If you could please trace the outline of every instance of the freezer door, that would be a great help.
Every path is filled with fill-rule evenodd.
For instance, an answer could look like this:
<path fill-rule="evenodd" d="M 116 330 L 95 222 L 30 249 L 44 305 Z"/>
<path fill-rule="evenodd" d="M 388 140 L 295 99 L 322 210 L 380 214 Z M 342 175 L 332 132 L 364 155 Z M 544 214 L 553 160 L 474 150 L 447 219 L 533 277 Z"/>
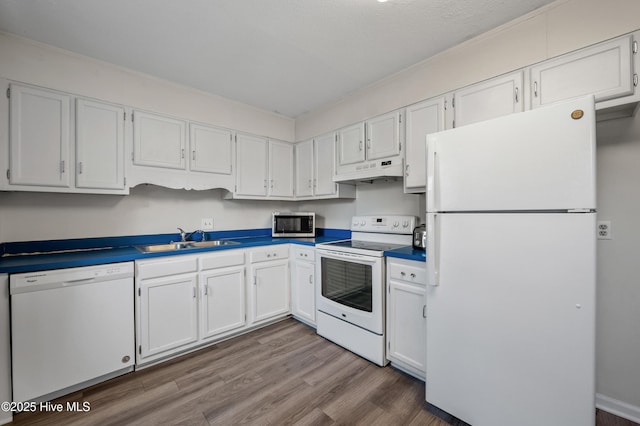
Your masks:
<path fill-rule="evenodd" d="M 573 101 L 473 124 L 427 136 L 427 210 L 434 212 L 471 211 L 520 211 L 545 210 L 595 209 L 595 112 L 592 96 Z"/>
<path fill-rule="evenodd" d="M 437 224 L 427 235 L 438 238 L 436 249 L 438 280 L 430 279 L 427 288 L 427 344 L 426 401 L 474 426 L 526 425 L 594 425 L 595 402 L 595 214 L 533 214 L 429 214 L 429 224 Z"/>

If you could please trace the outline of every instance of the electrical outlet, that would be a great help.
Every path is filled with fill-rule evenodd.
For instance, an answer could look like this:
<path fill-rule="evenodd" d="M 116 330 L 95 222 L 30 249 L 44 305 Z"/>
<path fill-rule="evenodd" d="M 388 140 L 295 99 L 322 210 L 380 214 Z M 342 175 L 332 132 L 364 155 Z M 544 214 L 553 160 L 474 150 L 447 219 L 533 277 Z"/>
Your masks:
<path fill-rule="evenodd" d="M 201 221 L 201 229 L 206 231 L 207 230 L 212 230 L 214 229 L 213 222 L 213 218 L 202 218 Z"/>
<path fill-rule="evenodd" d="M 597 221 L 597 238 L 601 240 L 608 240 L 612 239 L 612 228 L 611 221 L 605 220 L 601 221 Z"/>

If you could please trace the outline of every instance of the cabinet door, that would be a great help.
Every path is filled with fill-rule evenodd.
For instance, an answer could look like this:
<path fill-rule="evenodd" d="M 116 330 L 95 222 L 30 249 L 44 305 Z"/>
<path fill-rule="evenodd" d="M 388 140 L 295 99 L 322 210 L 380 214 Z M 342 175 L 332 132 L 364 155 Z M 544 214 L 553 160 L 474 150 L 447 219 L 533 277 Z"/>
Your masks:
<path fill-rule="evenodd" d="M 249 195 L 266 196 L 267 192 L 267 147 L 268 143 L 267 139 L 246 135 L 236 134 L 236 154 L 237 158 L 236 179 L 237 184 L 236 193 L 243 195 Z"/>
<path fill-rule="evenodd" d="M 190 137 L 190 170 L 195 171 L 228 175 L 232 173 L 233 149 L 232 133 L 228 130 L 215 128 L 191 123 L 189 135 Z"/>
<path fill-rule="evenodd" d="M 426 371 L 426 334 L 425 289 L 417 286 L 390 279 L 389 284 L 388 315 L 387 321 L 388 333 L 388 355 L 390 359 L 402 362 L 422 372 Z"/>
<path fill-rule="evenodd" d="M 607 42 L 547 61 L 535 66 L 531 67 L 532 103 L 533 108 L 550 104 L 559 101 L 594 93 L 596 102 L 632 94 L 634 90 L 632 63 L 632 39 L 630 35 L 625 37 Z"/>
<path fill-rule="evenodd" d="M 294 261 L 292 266 L 294 270 L 292 276 L 292 314 L 310 322 L 315 324 L 315 266 L 313 262 L 298 261 Z"/>
<path fill-rule="evenodd" d="M 406 108 L 406 134 L 405 157 L 405 192 L 425 192 L 426 186 L 426 134 L 437 132 L 444 130 L 445 124 L 445 116 L 444 97 L 434 99 L 425 101 Z"/>
<path fill-rule="evenodd" d="M 364 123 L 359 123 L 338 131 L 338 160 L 340 165 L 346 165 L 361 162 L 365 160 L 365 151 L 364 144 L 365 128 Z"/>
<path fill-rule="evenodd" d="M 469 124 L 490 119 L 509 114 L 523 111 L 524 102 L 522 98 L 523 72 L 519 71 L 461 89 L 454 93 L 454 128 Z"/>
<path fill-rule="evenodd" d="M 115 189 L 124 189 L 124 108 L 108 104 L 82 99 L 77 99 L 76 106 L 76 186 L 80 188 Z"/>
<path fill-rule="evenodd" d="M 293 176 L 294 154 L 294 145 L 286 142 L 271 140 L 269 142 L 269 195 L 277 197 L 293 197 Z"/>
<path fill-rule="evenodd" d="M 134 111 L 134 164 L 138 165 L 177 169 L 186 169 L 185 151 L 186 122 L 181 120 L 150 113 Z"/>
<path fill-rule="evenodd" d="M 11 84 L 10 91 L 10 184 L 62 187 L 69 187 L 70 183 L 69 175 L 70 119 L 70 97 L 59 93 Z"/>
<path fill-rule="evenodd" d="M 398 155 L 400 152 L 400 135 L 401 111 L 395 111 L 372 119 L 367 121 L 366 126 L 366 137 L 367 141 L 366 146 L 366 158 L 370 160 L 383 158 Z"/>
<path fill-rule="evenodd" d="M 314 148 L 314 140 L 308 140 L 295 145 L 295 173 L 296 195 L 300 197 L 313 196 L 313 182 L 314 162 L 313 158 Z"/>
<path fill-rule="evenodd" d="M 314 170 L 315 174 L 314 181 L 314 194 L 318 196 L 333 195 L 337 193 L 337 184 L 333 180 L 336 165 L 335 156 L 335 143 L 336 137 L 334 132 L 315 138 L 314 143 Z"/>
<path fill-rule="evenodd" d="M 141 281 L 140 286 L 140 297 L 140 356 L 143 358 L 180 348 L 196 342 L 198 338 L 197 331 L 198 323 L 197 313 L 196 274 L 185 275 Z"/>
<path fill-rule="evenodd" d="M 253 291 L 253 321 L 256 322 L 270 319 L 290 313 L 290 300 L 289 281 L 288 260 L 285 261 L 269 262 L 253 265 L 252 269 Z"/>
<path fill-rule="evenodd" d="M 202 307 L 202 338 L 212 337 L 228 331 L 243 327 L 245 323 L 245 267 L 226 268 L 205 273 L 201 275 Z"/>

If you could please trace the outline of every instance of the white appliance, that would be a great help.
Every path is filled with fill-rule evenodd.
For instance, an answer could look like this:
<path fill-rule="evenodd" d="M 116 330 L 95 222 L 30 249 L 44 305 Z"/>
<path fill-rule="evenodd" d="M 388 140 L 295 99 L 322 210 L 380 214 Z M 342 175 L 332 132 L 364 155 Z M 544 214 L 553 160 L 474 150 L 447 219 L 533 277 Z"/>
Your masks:
<path fill-rule="evenodd" d="M 412 216 L 353 216 L 351 225 L 352 239 L 316 245 L 316 276 L 320 285 L 316 287 L 317 297 L 317 333 L 326 338 L 381 366 L 388 364 L 385 354 L 385 295 L 386 271 L 384 257 L 384 251 L 411 245 L 412 241 L 412 231 L 416 223 L 416 218 Z"/>
<path fill-rule="evenodd" d="M 134 326 L 134 297 L 133 262 L 10 275 L 12 353 L 13 401 L 20 402 L 35 400 L 47 400 L 100 381 L 132 370 L 135 357 Z"/>
<path fill-rule="evenodd" d="M 474 426 L 527 425 L 585 426 L 595 423 L 595 280 L 596 256 L 595 141 L 594 100 L 590 97 L 475 124 L 427 136 L 427 347 L 426 402 Z"/>

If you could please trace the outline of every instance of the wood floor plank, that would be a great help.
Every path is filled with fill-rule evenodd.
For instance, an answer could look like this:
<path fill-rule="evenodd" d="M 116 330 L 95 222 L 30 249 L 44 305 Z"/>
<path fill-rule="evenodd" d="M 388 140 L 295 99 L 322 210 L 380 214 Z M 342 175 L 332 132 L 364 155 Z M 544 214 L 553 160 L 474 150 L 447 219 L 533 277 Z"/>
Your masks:
<path fill-rule="evenodd" d="M 16 414 L 14 426 L 33 425 L 43 426 L 58 425 L 84 426 L 105 425 L 176 425 L 203 426 L 221 424 L 292 425 L 374 425 L 447 426 L 446 422 L 427 411 L 424 399 L 424 383 L 389 367 L 381 368 L 315 334 L 315 330 L 292 319 L 288 319 L 161 364 L 140 370 L 68 395 L 53 402 L 90 402 L 91 410 L 85 413 L 70 412 L 54 413 L 41 412 Z M 597 426 L 639 426 L 599 410 L 596 421 Z"/>

